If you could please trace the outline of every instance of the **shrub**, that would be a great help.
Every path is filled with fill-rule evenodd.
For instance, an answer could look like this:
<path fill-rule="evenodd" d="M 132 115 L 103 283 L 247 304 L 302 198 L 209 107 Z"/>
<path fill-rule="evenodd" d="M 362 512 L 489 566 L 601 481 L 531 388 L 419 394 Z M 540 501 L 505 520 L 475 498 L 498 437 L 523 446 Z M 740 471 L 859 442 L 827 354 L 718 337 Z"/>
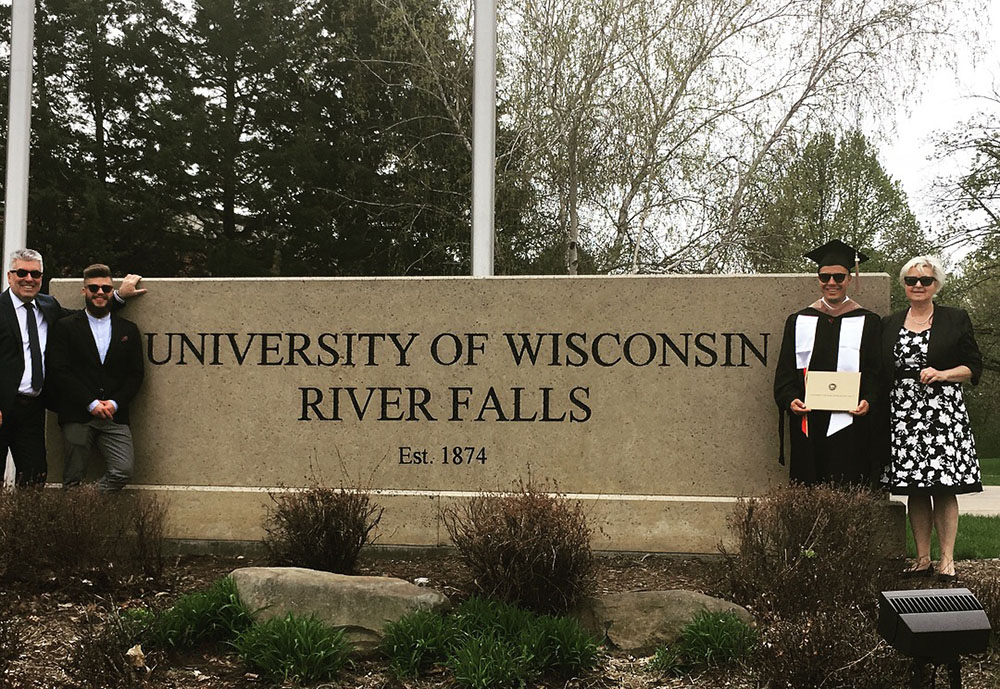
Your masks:
<path fill-rule="evenodd" d="M 558 612 L 568 609 L 588 593 L 592 581 L 593 557 L 590 545 L 591 532 L 581 506 L 568 500 L 564 496 L 544 493 L 529 484 L 520 483 L 513 494 L 491 493 L 476 497 L 460 505 L 444 510 L 443 519 L 449 534 L 462 559 L 472 572 L 476 589 L 481 594 L 543 612 Z"/>
<path fill-rule="evenodd" d="M 880 526 L 885 520 L 883 508 L 872 494 L 863 490 L 849 490 L 824 486 L 808 487 L 793 485 L 777 489 L 765 497 L 742 500 L 728 522 L 738 542 L 735 553 L 723 552 L 727 559 L 726 576 L 729 590 L 736 601 L 756 609 L 765 615 L 791 616 L 805 611 L 832 610 L 859 605 L 874 606 L 879 591 L 892 588 L 900 564 L 885 557 L 884 535 Z"/>
<path fill-rule="evenodd" d="M 353 573 L 360 550 L 373 539 L 373 533 L 381 519 L 383 510 L 372 502 L 370 492 L 364 489 L 336 488 L 314 486 L 300 491 L 270 495 L 273 504 L 266 518 L 264 544 L 272 561 L 278 565 L 288 565 L 346 574 Z"/>
<path fill-rule="evenodd" d="M 145 611 L 135 612 L 113 610 L 105 621 L 88 614 L 84 629 L 73 653 L 66 672 L 83 687 L 97 689 L 138 686 L 148 673 L 148 667 L 152 664 L 148 657 L 140 664 L 126 654 L 135 646 L 141 646 L 145 654 L 149 653 L 150 626 L 153 620 L 152 614 Z"/>
<path fill-rule="evenodd" d="M 877 635 L 875 618 L 856 607 L 839 610 L 802 613 L 788 618 L 775 618 L 762 632 L 760 650 L 752 663 L 762 684 L 775 689 L 881 689 L 904 685 L 909 661 L 897 653 Z"/>
<path fill-rule="evenodd" d="M 286 617 L 273 619 L 253 625 L 236 638 L 233 644 L 238 654 L 247 665 L 275 681 L 293 681 L 302 682 L 323 681 L 331 679 L 349 662 L 349 644 L 344 638 L 343 630 L 331 628 L 312 616 L 297 617 L 290 613 Z"/>
<path fill-rule="evenodd" d="M 676 643 L 668 648 L 658 649 L 648 669 L 664 674 L 675 674 L 695 669 L 703 669 L 722 666 L 747 659 L 756 644 L 758 634 L 733 612 L 717 612 L 701 611 L 686 625 Z"/>
<path fill-rule="evenodd" d="M 85 486 L 69 490 L 22 490 L 0 493 L 0 576 L 16 578 L 24 582 L 36 582 L 54 578 L 59 581 L 87 577 L 99 587 L 110 588 L 135 575 L 158 576 L 162 570 L 162 546 L 165 511 L 154 495 L 146 493 L 101 493 L 95 487 Z M 23 528 L 23 524 L 32 524 L 30 529 Z"/>
<path fill-rule="evenodd" d="M 453 626 L 442 615 L 428 611 L 416 611 L 386 625 L 381 648 L 389 663 L 390 671 L 398 678 L 414 678 L 432 666 L 445 661 L 454 635 Z"/>
<path fill-rule="evenodd" d="M 230 576 L 218 580 L 207 590 L 186 595 L 177 600 L 174 605 L 156 615 L 151 625 L 151 642 L 158 647 L 166 649 L 183 649 L 190 648 L 200 643 L 232 640 L 253 624 L 252 614 L 239 599 L 235 583 Z"/>

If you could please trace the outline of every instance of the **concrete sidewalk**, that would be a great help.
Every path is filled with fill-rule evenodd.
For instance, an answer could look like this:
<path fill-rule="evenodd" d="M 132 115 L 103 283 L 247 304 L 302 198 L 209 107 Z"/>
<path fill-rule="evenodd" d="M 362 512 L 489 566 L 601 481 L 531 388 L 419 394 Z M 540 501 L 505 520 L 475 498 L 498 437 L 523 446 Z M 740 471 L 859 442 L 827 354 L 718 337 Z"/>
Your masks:
<path fill-rule="evenodd" d="M 982 516 L 1000 516 L 1000 486 L 984 486 L 982 493 L 964 494 L 958 496 L 959 510 L 960 514 L 968 514 Z M 906 504 L 906 496 L 895 495 L 890 499 Z"/>

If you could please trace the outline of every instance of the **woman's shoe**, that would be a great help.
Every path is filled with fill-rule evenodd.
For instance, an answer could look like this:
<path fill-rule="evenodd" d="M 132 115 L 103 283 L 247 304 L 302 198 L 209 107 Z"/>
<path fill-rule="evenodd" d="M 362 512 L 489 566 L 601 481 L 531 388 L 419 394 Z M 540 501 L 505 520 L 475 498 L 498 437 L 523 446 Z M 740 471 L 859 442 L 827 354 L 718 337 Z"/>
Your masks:
<path fill-rule="evenodd" d="M 918 566 L 923 560 L 923 558 L 918 558 L 913 567 L 906 569 L 901 572 L 901 577 L 905 579 L 927 577 L 933 576 L 935 572 L 934 568 L 929 558 L 926 559 L 927 566 L 918 568 Z"/>
<path fill-rule="evenodd" d="M 944 562 L 939 562 L 939 567 L 939 571 L 936 577 L 936 581 L 943 583 L 953 583 L 957 580 L 957 576 L 954 572 L 954 565 L 953 561 L 948 561 L 947 564 L 951 566 L 947 567 Z M 952 573 L 947 573 L 941 570 L 947 569 L 949 568 L 952 570 Z"/>

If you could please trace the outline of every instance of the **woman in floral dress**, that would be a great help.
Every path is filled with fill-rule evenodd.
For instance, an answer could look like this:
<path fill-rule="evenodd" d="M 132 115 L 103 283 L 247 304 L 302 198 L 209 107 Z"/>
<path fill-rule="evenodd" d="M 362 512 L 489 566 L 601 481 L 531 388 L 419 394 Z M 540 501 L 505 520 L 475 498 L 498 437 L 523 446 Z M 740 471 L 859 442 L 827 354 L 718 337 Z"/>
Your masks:
<path fill-rule="evenodd" d="M 937 572 L 939 581 L 955 580 L 953 554 L 958 522 L 957 495 L 982 491 L 979 463 L 960 384 L 967 381 L 977 384 L 982 372 L 982 360 L 967 311 L 934 303 L 934 298 L 946 280 L 940 260 L 926 255 L 909 260 L 899 272 L 910 306 L 883 319 L 883 368 L 892 377 L 889 407 L 891 459 L 881 480 L 893 494 L 907 495 L 909 517 L 917 549 L 917 560 L 904 576 L 931 576 L 935 571 L 930 558 L 931 530 L 936 527 L 941 551 Z"/>

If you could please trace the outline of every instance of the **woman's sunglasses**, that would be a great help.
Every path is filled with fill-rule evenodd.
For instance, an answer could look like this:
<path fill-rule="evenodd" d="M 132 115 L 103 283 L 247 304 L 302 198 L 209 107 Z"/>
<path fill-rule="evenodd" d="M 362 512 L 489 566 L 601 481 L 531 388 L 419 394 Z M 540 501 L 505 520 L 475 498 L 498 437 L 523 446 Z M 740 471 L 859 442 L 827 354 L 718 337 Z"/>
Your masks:
<path fill-rule="evenodd" d="M 818 274 L 819 280 L 824 283 L 828 282 L 832 279 L 835 283 L 839 284 L 843 282 L 848 275 L 847 273 L 824 273 L 822 272 Z"/>
<path fill-rule="evenodd" d="M 910 287 L 914 286 L 919 282 L 921 286 L 927 287 L 931 286 L 936 280 L 936 278 L 932 276 L 906 276 L 904 279 L 904 283 Z"/>

